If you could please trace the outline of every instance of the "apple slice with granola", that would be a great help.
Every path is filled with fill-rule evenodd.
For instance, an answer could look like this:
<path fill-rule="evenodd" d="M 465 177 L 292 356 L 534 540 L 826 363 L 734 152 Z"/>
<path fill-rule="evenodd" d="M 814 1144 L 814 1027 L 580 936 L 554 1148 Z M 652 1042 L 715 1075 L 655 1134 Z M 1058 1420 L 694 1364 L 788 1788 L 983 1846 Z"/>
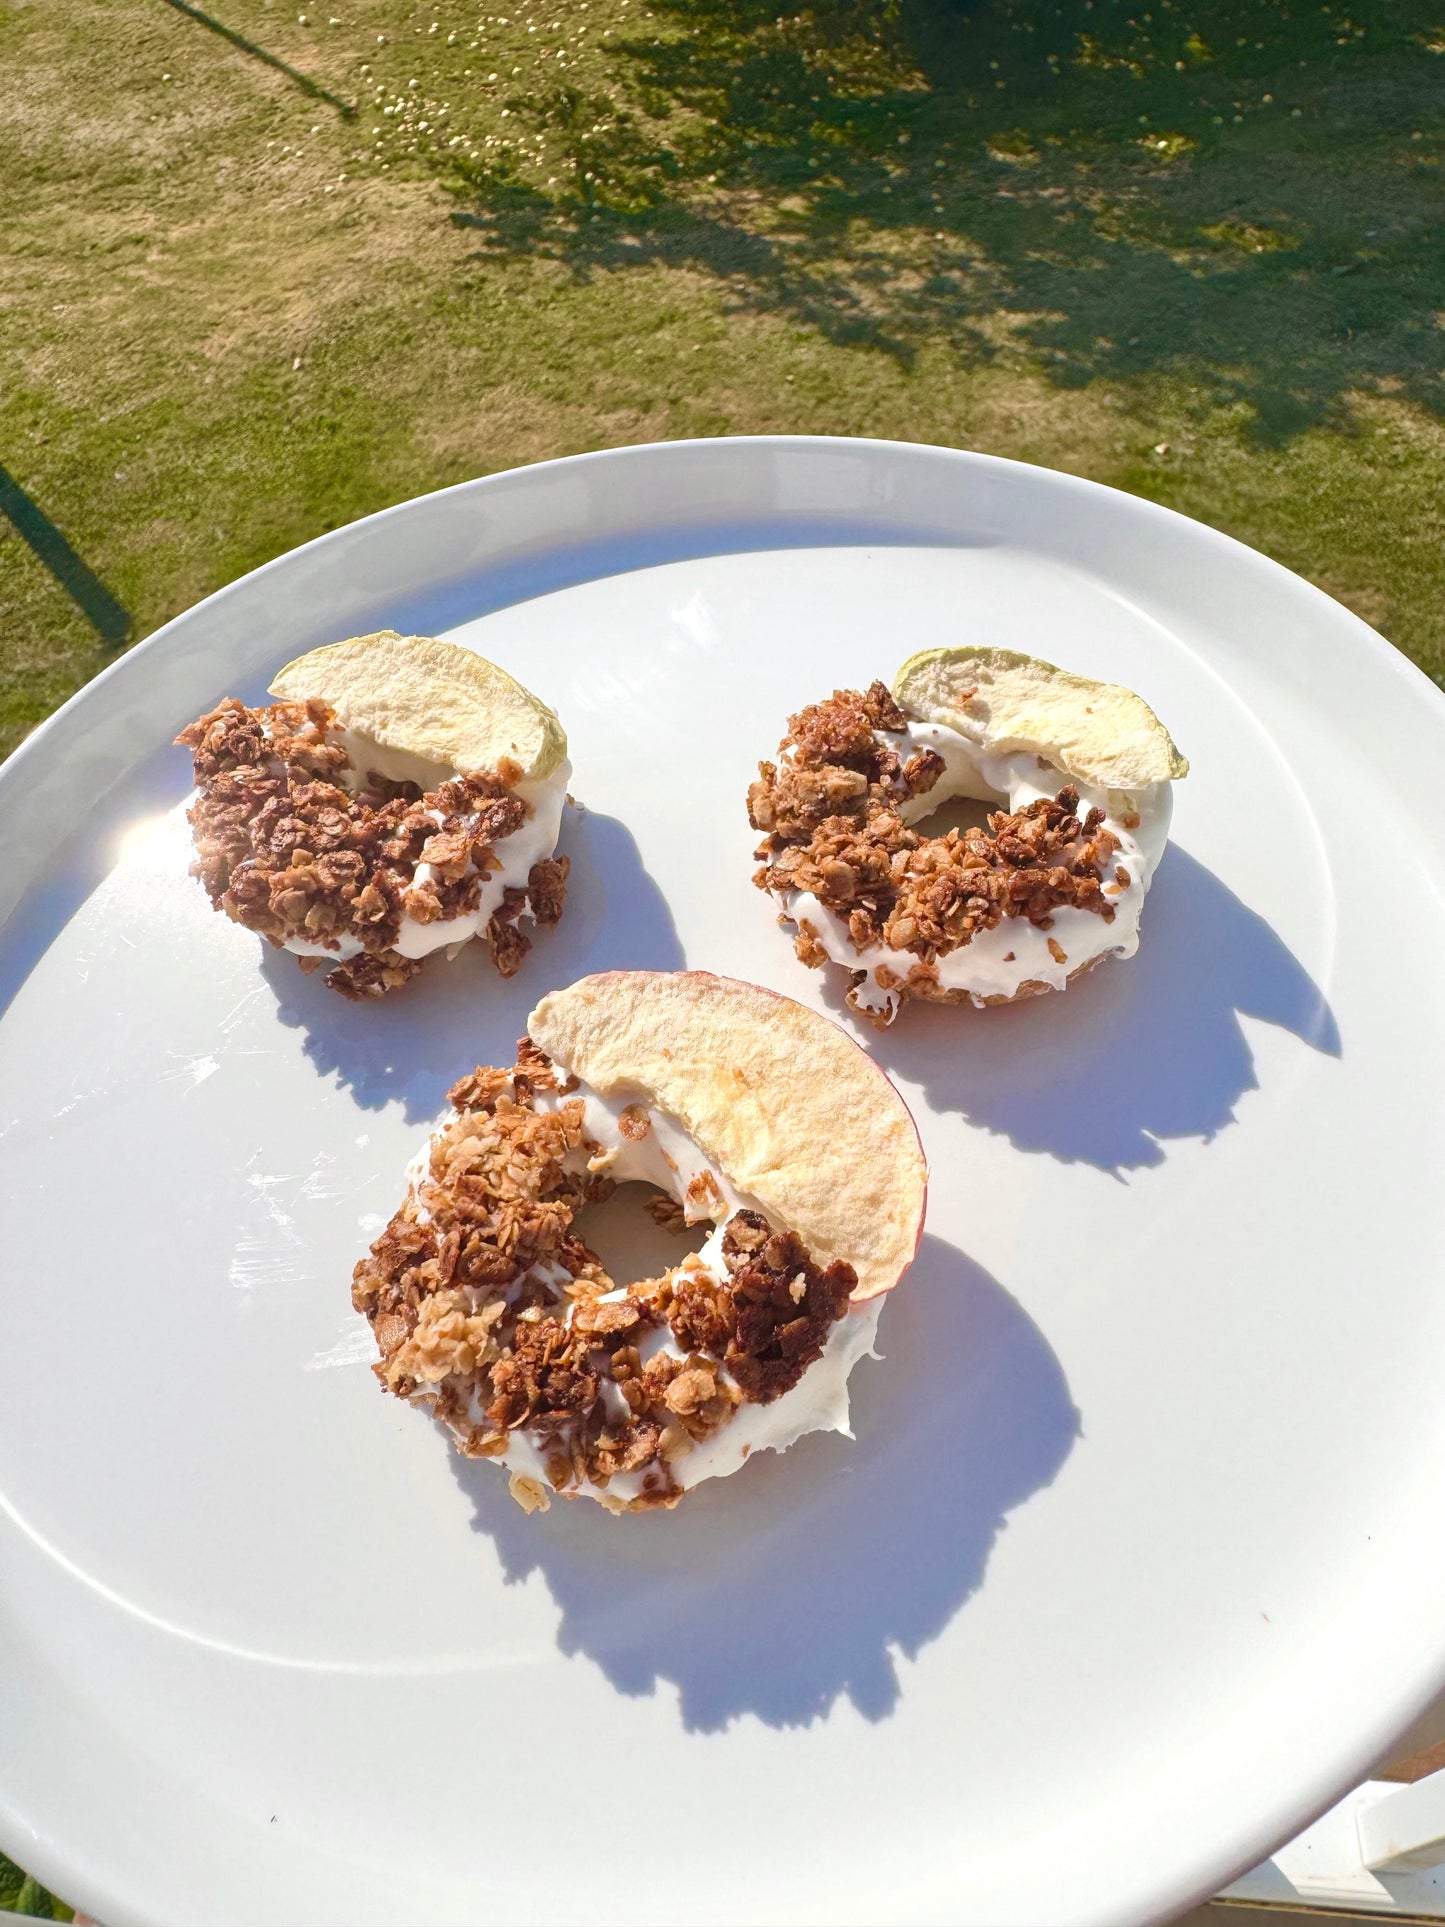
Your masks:
<path fill-rule="evenodd" d="M 760 987 L 699 972 L 607 972 L 546 996 L 533 1012 L 514 1067 L 477 1069 L 450 1092 L 451 1110 L 410 1165 L 406 1199 L 354 1273 L 353 1302 L 373 1325 L 382 1386 L 439 1419 L 467 1455 L 497 1460 L 525 1508 L 545 1507 L 553 1493 L 592 1498 L 616 1513 L 675 1505 L 688 1489 L 817 1429 L 848 1431 L 848 1375 L 872 1348 L 883 1299 L 914 1258 L 925 1212 L 926 1168 L 911 1114 L 880 1068 L 831 1020 Z M 576 1212 L 632 1180 L 653 1185 L 660 1219 L 710 1228 L 705 1244 L 655 1279 L 614 1280 L 574 1231 Z"/>
<path fill-rule="evenodd" d="M 522 924 L 554 925 L 562 913 L 568 864 L 555 854 L 570 773 L 565 733 L 551 709 L 504 671 L 456 643 L 383 631 L 314 650 L 283 667 L 270 687 L 276 702 L 254 709 L 230 697 L 176 738 L 192 751 L 197 795 L 189 812 L 197 855 L 192 867 L 217 909 L 298 957 L 304 970 L 325 969 L 327 986 L 353 999 L 378 997 L 410 980 L 434 952 L 454 956 L 471 937 L 483 937 L 502 976 L 515 974 L 531 946 Z"/>
<path fill-rule="evenodd" d="M 1189 768 L 1154 711 L 1133 691 L 1073 674 L 1043 660 L 1004 649 L 962 646 L 924 651 L 905 662 L 890 690 L 880 681 L 865 691 L 841 690 L 792 716 L 775 762 L 763 762 L 748 797 L 750 822 L 763 834 L 755 883 L 773 897 L 805 965 L 839 964 L 849 973 L 848 1004 L 859 1014 L 886 1026 L 907 998 L 986 1007 L 1060 989 L 1109 957 L 1135 953 L 1144 897 L 1167 841 L 1174 784 Z M 961 798 L 988 806 L 982 821 L 930 829 L 928 818 Z"/>

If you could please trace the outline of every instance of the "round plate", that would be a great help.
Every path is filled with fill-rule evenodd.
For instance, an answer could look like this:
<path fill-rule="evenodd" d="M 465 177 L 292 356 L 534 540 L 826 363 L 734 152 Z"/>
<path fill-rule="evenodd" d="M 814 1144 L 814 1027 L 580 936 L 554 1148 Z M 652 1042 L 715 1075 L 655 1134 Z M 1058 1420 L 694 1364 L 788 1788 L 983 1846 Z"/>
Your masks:
<path fill-rule="evenodd" d="M 5 1384 L 0 1423 L 0 1840 L 49 1884 L 116 1927 L 291 1921 L 449 1927 L 508 1921 L 1117 1923 L 1158 1922 L 1272 1848 L 1347 1787 L 1445 1681 L 1445 1419 L 1438 1182 L 1445 1151 L 1440 696 L 1355 617 L 1263 558 L 1157 506 L 1039 469 L 921 446 L 758 439 L 633 448 L 495 476 L 382 513 L 269 565 L 176 620 L 80 693 L 0 772 L 0 1136 Z M 801 968 L 751 879 L 745 788 L 798 705 L 890 673 L 914 649 L 963 639 L 1022 648 L 1141 691 L 1192 759 L 1137 957 L 1015 1010 L 906 1009 L 890 1033 L 859 1032 L 915 1109 L 933 1172 L 926 1239 L 855 1382 L 855 1440 L 817 1435 L 662 1514 L 617 1520 L 582 1503 L 524 1517 L 493 1466 L 465 1464 L 423 1418 L 377 1391 L 348 1282 L 449 1082 L 477 1062 L 506 1063 L 537 996 L 597 968 L 699 966 L 757 981 L 839 1014 L 836 982 Z M 230 692 L 256 701 L 275 667 L 312 645 L 381 626 L 457 636 L 524 679 L 563 716 L 575 766 L 569 910 L 509 984 L 473 948 L 378 1007 L 351 1007 L 211 910 L 187 871 L 177 728 Z"/>

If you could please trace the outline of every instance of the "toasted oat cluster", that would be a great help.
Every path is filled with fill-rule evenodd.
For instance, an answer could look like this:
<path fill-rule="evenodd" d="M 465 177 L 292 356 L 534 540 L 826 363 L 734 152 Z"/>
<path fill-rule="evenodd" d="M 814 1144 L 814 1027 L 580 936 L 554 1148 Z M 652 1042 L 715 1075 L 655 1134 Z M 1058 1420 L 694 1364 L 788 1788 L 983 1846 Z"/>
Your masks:
<path fill-rule="evenodd" d="M 280 948 L 295 939 L 339 951 L 345 938 L 360 944 L 360 952 L 329 967 L 326 984 L 351 999 L 379 997 L 414 977 L 423 961 L 401 955 L 394 946 L 404 917 L 425 925 L 477 911 L 481 875 L 501 867 L 494 846 L 528 819 L 532 806 L 511 791 L 523 772 L 505 759 L 495 770 L 463 774 L 429 792 L 363 771 L 359 788 L 347 784 L 353 761 L 339 741 L 332 709 L 324 701 L 282 702 L 255 710 L 229 698 L 175 739 L 193 752 L 197 799 L 189 813 L 197 855 L 193 868 L 215 907 Z M 554 924 L 563 912 L 567 859 L 550 857 L 533 865 L 526 889 L 508 889 L 485 931 L 493 960 L 503 977 L 516 973 L 531 946 L 515 920 L 527 908 L 542 925 Z M 302 970 L 316 970 L 326 958 L 301 956 Z M 428 880 L 418 881 L 418 865 L 429 865 Z"/>
<path fill-rule="evenodd" d="M 623 1295 L 571 1227 L 577 1209 L 610 1196 L 614 1181 L 588 1169 L 583 1099 L 570 1097 L 546 1057 L 523 1038 L 514 1069 L 478 1068 L 448 1094 L 456 1115 L 434 1133 L 411 1193 L 354 1273 L 353 1303 L 370 1320 L 381 1356 L 375 1370 L 387 1391 L 428 1404 L 470 1457 L 502 1457 L 519 1429 L 539 1449 L 551 1487 L 566 1494 L 586 1480 L 603 1491 L 618 1473 L 641 1474 L 637 1497 L 611 1502 L 619 1510 L 674 1504 L 682 1489 L 672 1470 L 679 1457 L 726 1424 L 741 1403 L 769 1403 L 795 1386 L 846 1309 L 857 1275 L 845 1262 L 817 1267 L 801 1240 L 747 1209 L 733 1213 L 722 1240 L 727 1277 L 719 1280 L 693 1254 L 662 1277 L 634 1284 Z M 648 1334 L 666 1326 L 674 1345 L 641 1355 Z M 534 1100 L 543 1091 L 561 1095 L 557 1109 L 538 1110 Z M 513 1492 L 527 1504 L 526 1480 L 513 1479 Z"/>
<path fill-rule="evenodd" d="M 1110 923 L 1116 914 L 1103 888 L 1105 881 L 1128 882 L 1113 860 L 1119 844 L 1096 807 L 1080 819 L 1078 792 L 1071 785 L 1014 813 L 994 812 L 983 827 L 929 837 L 904 822 L 899 810 L 934 787 L 945 765 L 931 749 L 904 758 L 878 736 L 904 732 L 909 720 L 880 681 L 864 692 L 843 691 L 790 717 L 779 763 L 763 762 L 748 795 L 749 820 L 763 835 L 754 882 L 767 893 L 810 892 L 842 919 L 859 951 L 879 944 L 918 958 L 907 981 L 919 988 L 936 983 L 936 960 L 1007 918 L 1023 918 L 1047 930 L 1055 910 L 1065 906 L 1089 910 Z M 795 944 L 801 961 L 814 967 L 828 955 L 804 921 Z"/>

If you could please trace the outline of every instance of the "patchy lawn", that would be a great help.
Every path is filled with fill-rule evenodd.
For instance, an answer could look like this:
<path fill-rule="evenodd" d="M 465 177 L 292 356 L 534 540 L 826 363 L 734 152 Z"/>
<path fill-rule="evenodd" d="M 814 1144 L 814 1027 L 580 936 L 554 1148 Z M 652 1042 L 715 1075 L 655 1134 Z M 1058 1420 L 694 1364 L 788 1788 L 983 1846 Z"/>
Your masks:
<path fill-rule="evenodd" d="M 982 448 L 1068 468 L 1165 501 L 1254 543 L 1333 591 L 1445 680 L 1442 514 L 1445 274 L 1445 3 L 1379 0 L 1349 8 L 1258 0 L 1158 0 L 1134 12 L 1110 0 L 839 0 L 784 16 L 752 0 L 506 0 L 500 14 L 455 1 L 333 0 L 340 17 L 270 0 L 215 0 L 202 19 L 173 0 L 11 0 L 0 21 L 10 92 L 0 132 L 0 502 L 50 536 L 47 564 L 0 513 L 0 748 L 8 747 L 121 646 L 247 568 L 324 529 L 425 489 L 548 454 L 677 435 L 789 430 L 887 435 Z"/>

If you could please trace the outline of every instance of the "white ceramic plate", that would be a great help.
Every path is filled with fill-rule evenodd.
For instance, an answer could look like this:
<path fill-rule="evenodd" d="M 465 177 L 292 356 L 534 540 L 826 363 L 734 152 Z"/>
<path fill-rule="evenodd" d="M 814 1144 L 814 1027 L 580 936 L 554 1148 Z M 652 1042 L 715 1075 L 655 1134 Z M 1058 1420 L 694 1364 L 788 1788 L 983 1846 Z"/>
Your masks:
<path fill-rule="evenodd" d="M 893 444 L 761 439 L 636 448 L 500 475 L 388 511 L 276 561 L 178 619 L 78 695 L 1 773 L 4 1016 L 1 1022 L 0 1837 L 9 1853 L 112 1925 L 763 1922 L 1145 1923 L 1163 1919 L 1263 1854 L 1352 1781 L 1445 1681 L 1445 1310 L 1437 1197 L 1445 1135 L 1440 696 L 1356 618 L 1268 561 L 1183 518 L 1082 481 L 978 456 Z M 890 672 L 914 648 L 963 638 L 1021 647 L 1141 690 L 1193 759 L 1137 958 L 1014 1011 L 908 1010 L 874 1049 L 916 1112 L 934 1173 L 925 1246 L 856 1382 L 856 1442 L 817 1436 L 662 1515 L 617 1520 L 583 1504 L 524 1518 L 491 1466 L 466 1467 L 421 1417 L 379 1394 L 347 1296 L 351 1264 L 399 1197 L 402 1166 L 459 1072 L 510 1057 L 532 1001 L 602 966 L 709 966 L 837 1010 L 830 984 L 799 966 L 750 879 L 744 789 L 798 704 Z M 171 818 L 188 778 L 173 732 L 227 692 L 256 699 L 276 665 L 314 644 L 382 625 L 458 635 L 528 681 L 566 720 L 585 816 L 566 831 L 575 877 L 566 918 L 509 986 L 472 953 L 377 1008 L 352 1008 L 208 909 Z"/>

